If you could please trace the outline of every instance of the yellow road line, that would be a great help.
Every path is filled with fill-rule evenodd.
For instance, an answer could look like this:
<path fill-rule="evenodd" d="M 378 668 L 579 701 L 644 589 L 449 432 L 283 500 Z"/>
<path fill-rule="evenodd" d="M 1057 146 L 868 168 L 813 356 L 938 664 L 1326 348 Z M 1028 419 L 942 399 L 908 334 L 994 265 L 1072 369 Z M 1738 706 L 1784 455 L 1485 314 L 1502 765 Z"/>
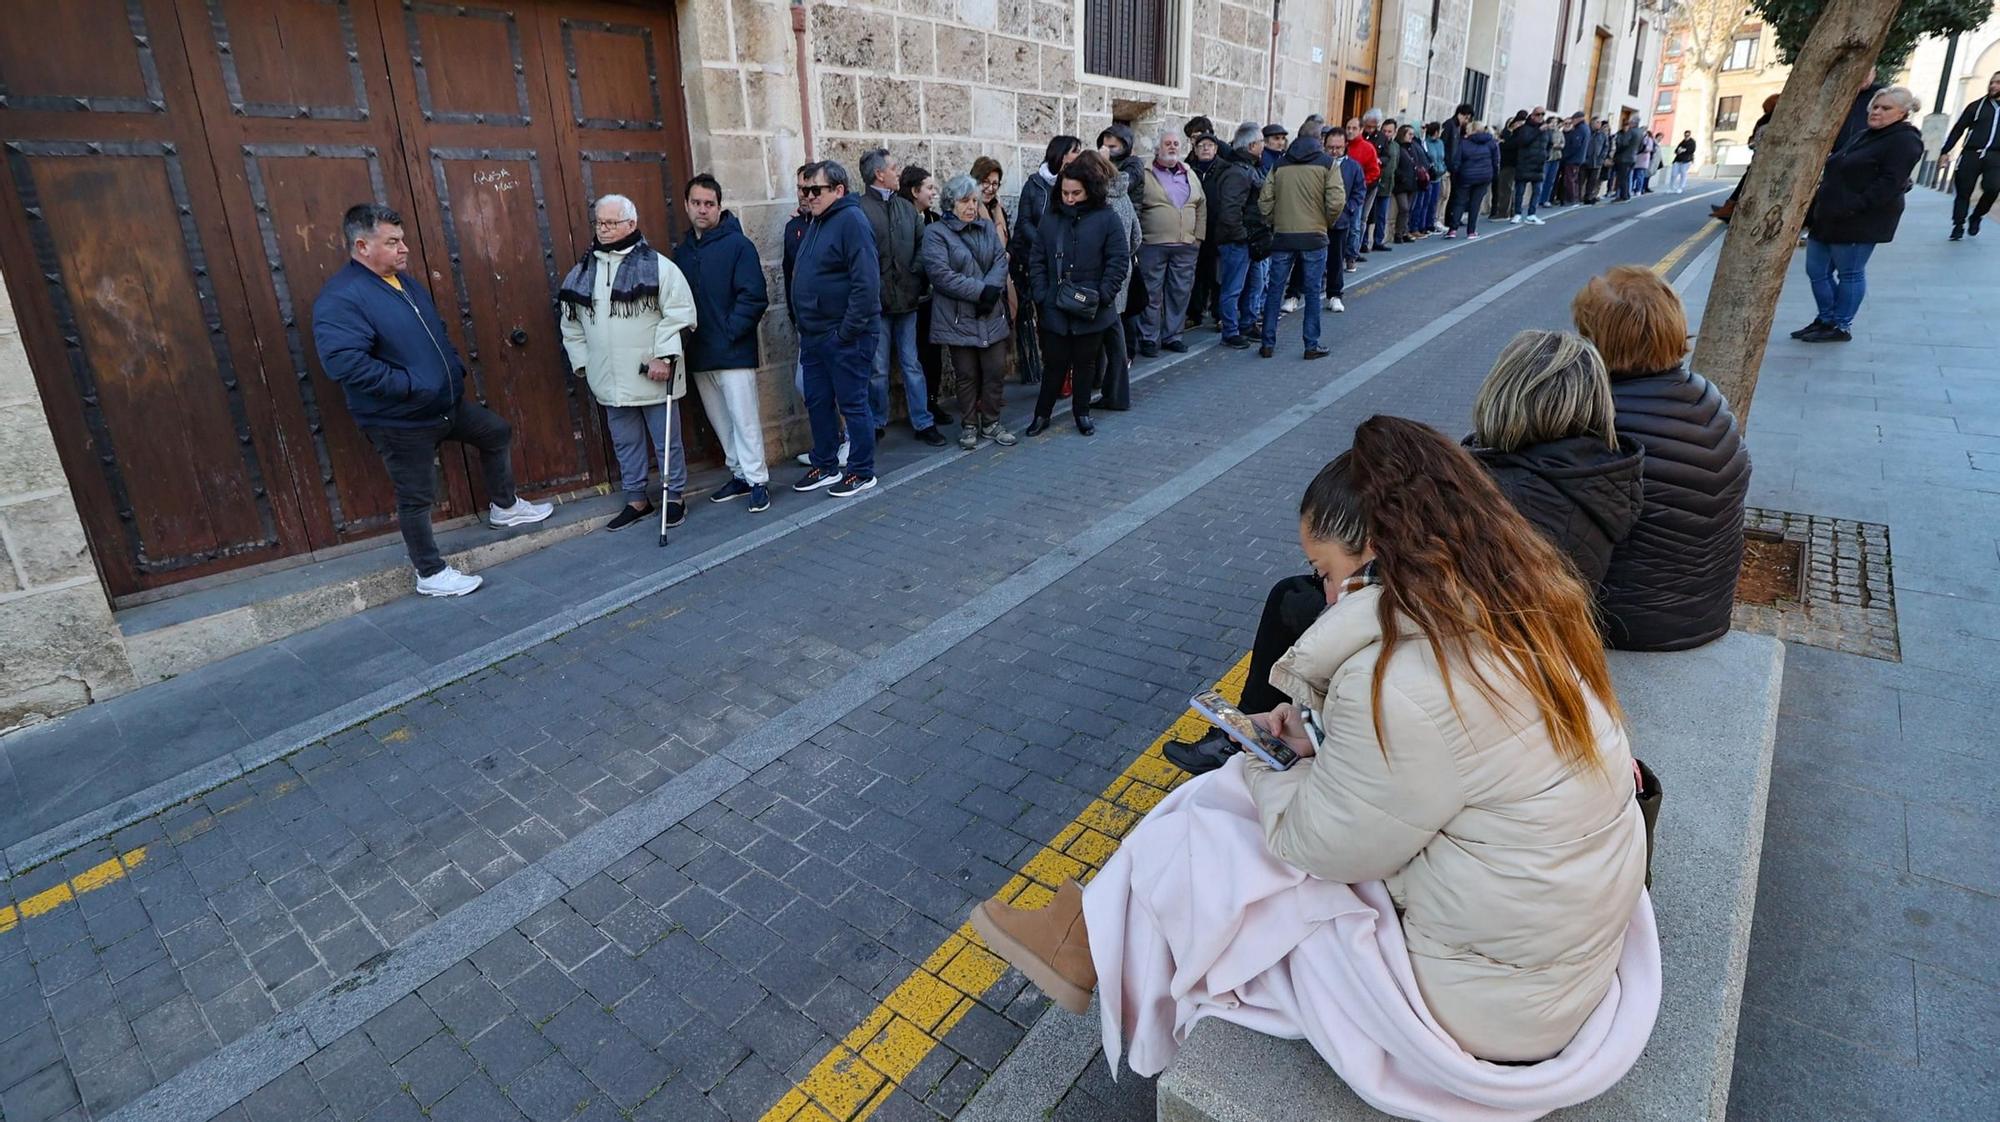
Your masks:
<path fill-rule="evenodd" d="M 1346 294 L 1350 297 L 1365 296 L 1426 267 L 1443 262 L 1446 258 L 1446 251 L 1440 251 L 1431 256 L 1394 269 L 1376 278 L 1372 278 L 1366 283 Z"/>
<path fill-rule="evenodd" d="M 0 934 L 11 930 L 23 920 L 46 914 L 86 893 L 99 889 L 124 878 L 130 870 L 143 863 L 147 856 L 147 848 L 142 846 L 99 864 L 65 882 L 31 896 L 16 905 L 0 908 Z"/>
<path fill-rule="evenodd" d="M 761 1122 L 858 1122 L 869 1117 L 1004 974 L 1007 965 L 987 950 L 969 924 L 963 924 L 893 990 L 860 1023 L 818 1061 L 806 1076 L 762 1116 Z M 1047 845 L 1038 851 L 998 894 L 1003 898 L 1031 908 L 1045 904 L 1066 877 L 1086 881 L 1107 861 L 1127 832 L 1186 775 L 1162 755 L 1169 740 L 1194 741 L 1210 728 L 1191 708 L 1131 763 L 1109 786 Z M 1249 669 L 1247 654 L 1216 685 L 1231 700 L 1239 698 Z"/>
<path fill-rule="evenodd" d="M 1665 277 L 1675 265 L 1701 241 L 1717 228 L 1715 224 L 1704 222 L 1703 226 L 1683 241 L 1651 268 L 1659 275 Z"/>

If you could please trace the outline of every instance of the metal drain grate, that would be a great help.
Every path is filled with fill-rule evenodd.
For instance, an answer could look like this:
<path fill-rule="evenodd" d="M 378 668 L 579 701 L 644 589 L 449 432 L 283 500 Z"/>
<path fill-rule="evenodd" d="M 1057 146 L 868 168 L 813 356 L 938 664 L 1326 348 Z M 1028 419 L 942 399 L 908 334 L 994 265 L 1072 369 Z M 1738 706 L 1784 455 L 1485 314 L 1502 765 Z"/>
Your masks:
<path fill-rule="evenodd" d="M 1746 507 L 1746 561 L 1732 620 L 1736 628 L 1818 647 L 1890 661 L 1900 661 L 1888 526 L 1881 524 Z"/>

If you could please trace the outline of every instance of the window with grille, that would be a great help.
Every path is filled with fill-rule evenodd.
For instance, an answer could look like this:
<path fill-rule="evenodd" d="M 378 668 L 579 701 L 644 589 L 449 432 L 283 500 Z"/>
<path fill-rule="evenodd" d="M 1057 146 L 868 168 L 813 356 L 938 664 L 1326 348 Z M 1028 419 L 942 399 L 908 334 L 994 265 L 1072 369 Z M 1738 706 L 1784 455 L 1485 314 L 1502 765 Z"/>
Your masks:
<path fill-rule="evenodd" d="M 1715 122 L 1715 129 L 1720 130 L 1732 130 L 1738 128 L 1742 98 L 1739 95 L 1718 98 Z"/>
<path fill-rule="evenodd" d="M 1646 21 L 1640 20 L 1637 25 L 1628 91 L 1629 95 L 1635 97 L 1639 96 L 1642 87 L 1646 40 L 1648 25 Z"/>
<path fill-rule="evenodd" d="M 1084 0 L 1082 32 L 1084 71 L 1093 76 L 1156 86 L 1173 86 L 1179 82 L 1178 66 L 1184 33 L 1182 26 L 1185 0 Z"/>
<path fill-rule="evenodd" d="M 1729 71 L 1749 69 L 1757 65 L 1758 37 L 1754 35 L 1737 37 L 1732 42 L 1730 53 L 1723 66 L 1723 71 Z"/>
<path fill-rule="evenodd" d="M 1461 100 L 1472 106 L 1472 115 L 1475 120 L 1484 120 L 1490 75 L 1473 69 L 1467 68 L 1464 75 Z"/>

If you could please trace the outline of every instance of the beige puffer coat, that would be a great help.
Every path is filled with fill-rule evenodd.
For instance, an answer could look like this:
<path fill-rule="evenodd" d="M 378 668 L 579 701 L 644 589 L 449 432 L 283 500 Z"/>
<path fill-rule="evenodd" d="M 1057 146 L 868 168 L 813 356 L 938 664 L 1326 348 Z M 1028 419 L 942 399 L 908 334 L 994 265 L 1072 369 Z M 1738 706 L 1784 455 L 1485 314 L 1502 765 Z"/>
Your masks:
<path fill-rule="evenodd" d="M 1600 705 L 1592 702 L 1602 771 L 1573 772 L 1561 762 L 1531 701 L 1519 691 L 1520 711 L 1498 709 L 1480 692 L 1468 668 L 1453 673 L 1454 709 L 1428 641 L 1406 622 L 1382 687 L 1386 756 L 1375 734 L 1370 702 L 1371 679 L 1380 651 L 1379 588 L 1368 587 L 1343 595 L 1272 668 L 1272 684 L 1318 712 L 1326 739 L 1316 756 L 1280 773 L 1251 762 L 1247 777 L 1273 855 L 1313 875 L 1346 883 L 1383 879 L 1399 909 L 1417 982 L 1433 1015 L 1469 1053 L 1487 1060 L 1539 1060 L 1560 1051 L 1608 991 L 1645 872 L 1645 844 L 1626 736 Z M 1488 678 L 1502 688 L 1508 679 L 1495 671 Z"/>
<path fill-rule="evenodd" d="M 583 369 L 594 399 L 606 406 L 652 406 L 685 396 L 688 380 L 680 333 L 696 326 L 697 314 L 691 290 L 683 274 L 665 254 L 659 254 L 659 310 L 627 316 L 611 316 L 611 288 L 626 251 L 598 250 L 594 274 L 592 314 L 573 318 L 559 310 L 562 339 L 572 370 Z M 653 382 L 641 370 L 653 358 L 676 358 L 672 382 Z"/>

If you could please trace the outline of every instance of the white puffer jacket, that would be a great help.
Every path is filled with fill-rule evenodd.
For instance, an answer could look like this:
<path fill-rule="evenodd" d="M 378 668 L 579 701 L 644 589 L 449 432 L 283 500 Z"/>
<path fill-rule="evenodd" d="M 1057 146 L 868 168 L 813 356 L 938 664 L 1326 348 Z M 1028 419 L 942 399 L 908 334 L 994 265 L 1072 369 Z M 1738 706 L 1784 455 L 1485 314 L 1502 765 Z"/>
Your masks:
<path fill-rule="evenodd" d="M 571 369 L 584 371 L 593 397 L 605 406 L 639 406 L 659 404 L 685 396 L 688 378 L 680 333 L 696 326 L 697 314 L 691 290 L 683 274 L 665 254 L 659 254 L 660 309 L 627 316 L 611 316 L 611 286 L 628 249 L 617 251 L 595 250 L 597 264 L 594 273 L 592 314 L 573 318 L 562 310 L 558 311 L 563 342 Z M 675 375 L 671 382 L 653 382 L 641 370 L 651 359 L 675 357 Z"/>
<path fill-rule="evenodd" d="M 1381 699 L 1387 754 L 1374 732 L 1370 684 L 1380 652 L 1379 587 L 1349 592 L 1325 612 L 1271 671 L 1272 684 L 1319 713 L 1326 740 L 1316 756 L 1280 773 L 1250 762 L 1248 780 L 1273 855 L 1315 876 L 1347 883 L 1383 879 L 1400 912 L 1416 980 L 1434 1017 L 1470 1053 L 1486 1060 L 1539 1060 L 1559 1052 L 1608 991 L 1645 872 L 1645 843 L 1626 735 L 1599 703 L 1591 702 L 1602 770 L 1573 771 L 1560 760 L 1531 699 L 1497 669 L 1487 675 L 1510 709 L 1497 708 L 1476 685 L 1470 668 L 1453 667 L 1454 707 L 1427 639 L 1407 621 L 1384 678 Z"/>

